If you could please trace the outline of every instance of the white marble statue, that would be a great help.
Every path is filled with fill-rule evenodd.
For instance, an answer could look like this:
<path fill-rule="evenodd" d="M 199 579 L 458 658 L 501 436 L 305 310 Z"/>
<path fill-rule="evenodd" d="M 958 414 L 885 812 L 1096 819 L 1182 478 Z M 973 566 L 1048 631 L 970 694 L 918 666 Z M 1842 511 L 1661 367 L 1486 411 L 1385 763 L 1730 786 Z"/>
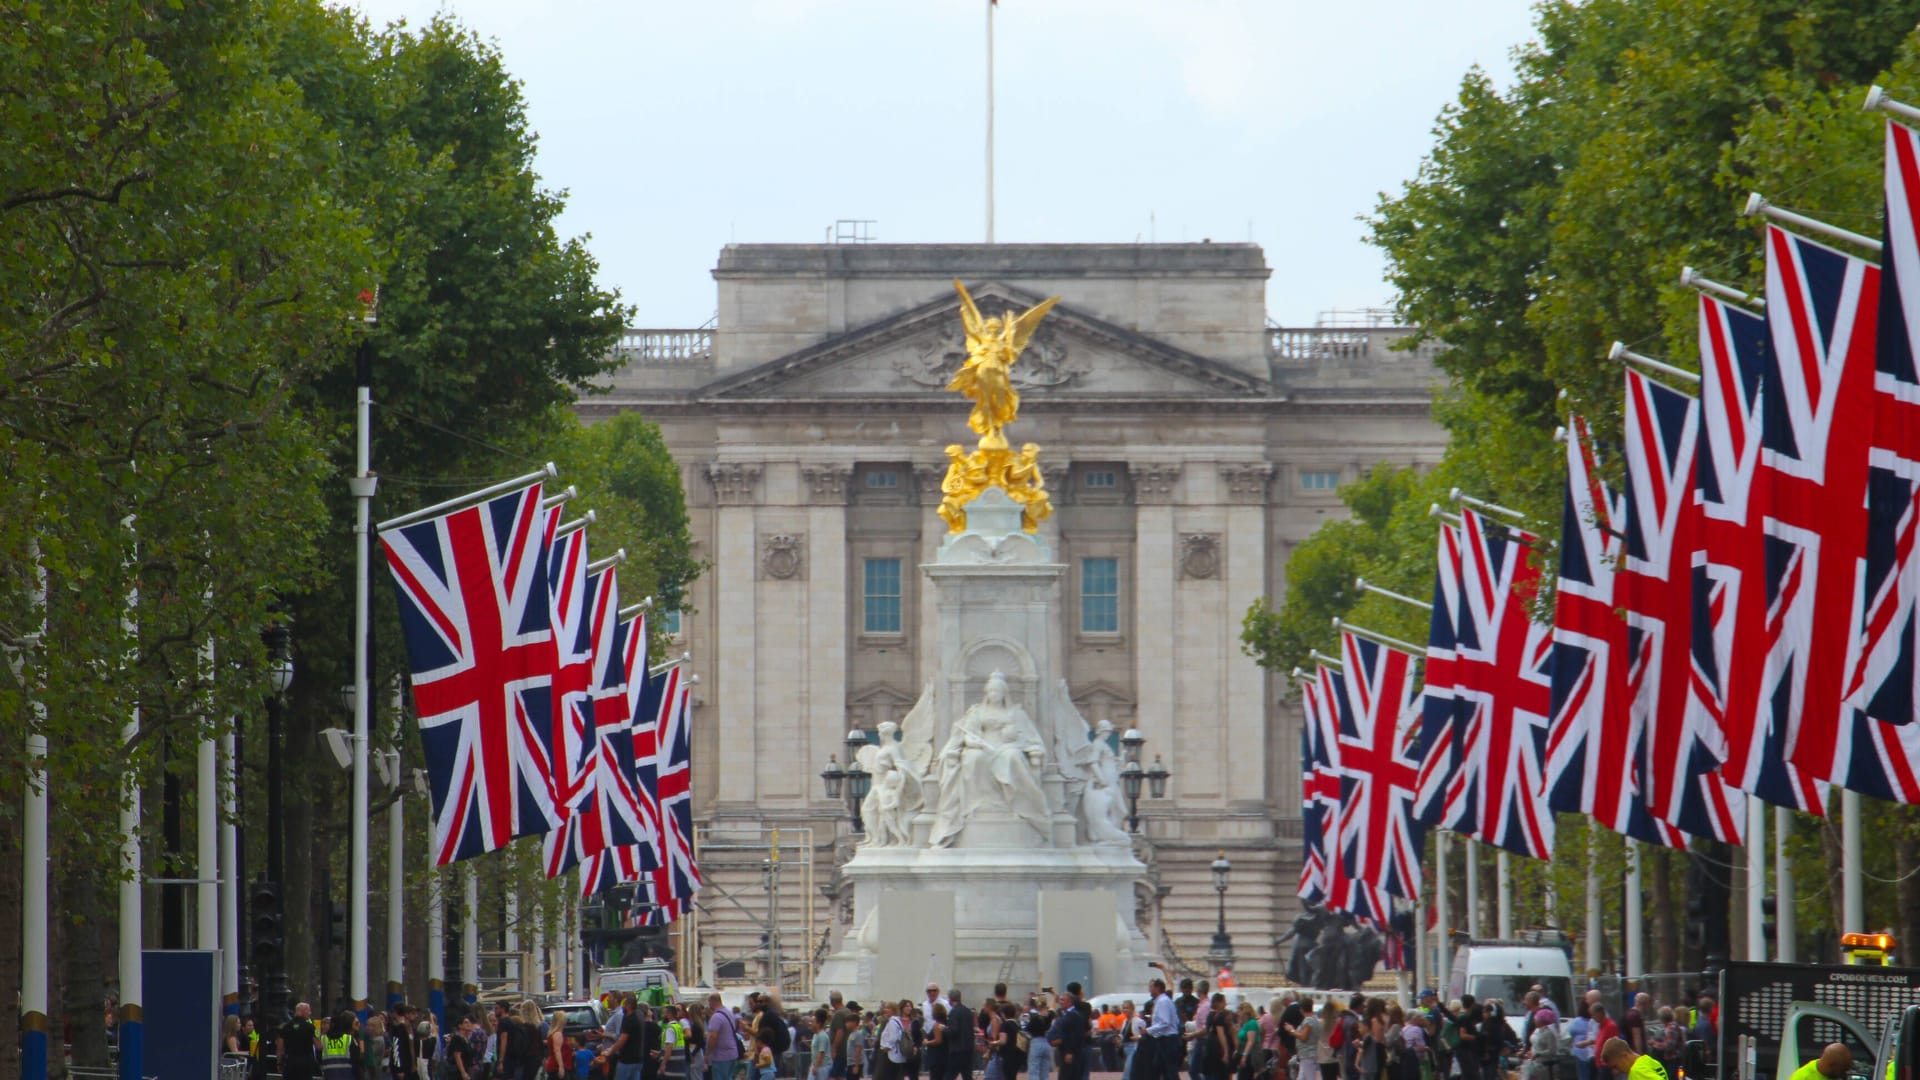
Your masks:
<path fill-rule="evenodd" d="M 901 727 L 887 720 L 878 726 L 879 743 L 863 748 L 859 754 L 859 761 L 872 777 L 870 791 L 862 803 L 862 816 L 866 830 L 865 843 L 876 846 L 908 845 L 912 842 L 912 818 L 923 806 L 922 778 L 896 739 Z"/>
<path fill-rule="evenodd" d="M 1048 806 L 1038 775 L 1045 756 L 1045 746 L 1024 708 L 1010 701 L 1006 679 L 1000 671 L 989 675 L 981 701 L 969 707 L 954 727 L 939 757 L 939 808 L 929 841 L 935 847 L 950 846 L 982 807 L 1002 807 L 1032 827 L 1041 839 L 1049 838 Z"/>
<path fill-rule="evenodd" d="M 1087 783 L 1081 798 L 1080 811 L 1081 822 L 1091 843 L 1131 843 L 1125 829 L 1125 812 L 1118 757 L 1111 744 L 1112 724 L 1103 719 L 1098 725 L 1091 742 L 1092 754 Z"/>

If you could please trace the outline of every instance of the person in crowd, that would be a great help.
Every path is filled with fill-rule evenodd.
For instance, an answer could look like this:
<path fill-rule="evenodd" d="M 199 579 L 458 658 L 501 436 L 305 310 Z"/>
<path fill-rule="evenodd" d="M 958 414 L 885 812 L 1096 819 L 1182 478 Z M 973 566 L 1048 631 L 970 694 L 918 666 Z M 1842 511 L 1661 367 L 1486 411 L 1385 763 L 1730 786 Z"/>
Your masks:
<path fill-rule="evenodd" d="M 1082 1080 L 1086 1076 L 1088 1051 L 1092 1036 L 1087 1012 L 1080 1008 L 1075 991 L 1069 989 L 1058 997 L 1059 1014 L 1047 1037 L 1053 1046 L 1055 1061 L 1061 1080 Z"/>
<path fill-rule="evenodd" d="M 1120 1013 L 1121 1020 L 1118 1030 L 1121 1052 L 1120 1070 L 1123 1080 L 1134 1080 L 1134 1063 L 1145 1040 L 1146 1020 L 1139 1014 L 1133 1001 L 1129 999 L 1123 1003 Z"/>
<path fill-rule="evenodd" d="M 1637 1053 L 1646 1054 L 1647 1050 L 1645 1017 L 1651 1008 L 1651 996 L 1643 991 L 1635 995 L 1631 1005 L 1620 1016 L 1618 1023 L 1621 1038 Z"/>
<path fill-rule="evenodd" d="M 963 1003 L 963 995 L 959 988 L 950 990 L 947 1026 L 947 1070 L 949 1075 L 959 1080 L 970 1080 L 974 1063 L 977 1021 L 974 1012 Z"/>
<path fill-rule="evenodd" d="M 883 1002 L 881 1008 L 877 1050 L 873 1059 L 873 1080 L 898 1080 L 906 1056 L 901 1044 L 905 1038 L 905 1022 L 902 1018 L 903 1009 L 910 1003 Z"/>
<path fill-rule="evenodd" d="M 466 1014 L 458 1018 L 455 1037 L 447 1039 L 445 1044 L 446 1080 L 472 1080 L 475 1073 L 476 1060 L 473 1049 L 472 1035 L 476 1025 L 472 1015 Z"/>
<path fill-rule="evenodd" d="M 1603 1043 L 1599 1055 L 1606 1066 L 1615 1075 L 1632 1080 L 1669 1080 L 1666 1070 L 1652 1057 L 1638 1053 L 1625 1041 L 1615 1036 L 1608 1039 Z"/>
<path fill-rule="evenodd" d="M 1403 1046 L 1396 1080 L 1424 1080 L 1432 1074 L 1433 1055 L 1428 1035 L 1429 1015 L 1417 1009 L 1406 1016 L 1401 1028 L 1401 1035 Z"/>
<path fill-rule="evenodd" d="M 1531 1018 L 1532 1029 L 1528 1038 L 1527 1062 L 1523 1074 L 1524 1080 L 1552 1080 L 1563 1052 L 1560 1034 L 1551 1011 L 1543 1007 L 1536 1010 Z"/>
<path fill-rule="evenodd" d="M 343 1011 L 333 1017 L 323 1040 L 320 1058 L 320 1080 L 356 1080 L 360 1067 L 358 1052 L 359 1042 L 356 1038 L 358 1019 L 351 1011 Z"/>
<path fill-rule="evenodd" d="M 1588 1011 L 1593 1025 L 1593 1044 L 1595 1048 L 1594 1067 L 1594 1080 L 1614 1080 L 1615 1072 L 1605 1059 L 1604 1048 L 1608 1041 L 1619 1037 L 1618 1025 L 1609 1015 L 1607 1008 L 1598 1002 L 1590 1002 Z"/>
<path fill-rule="evenodd" d="M 947 1080 L 951 1076 L 949 1054 L 949 1007 L 944 999 L 933 1000 L 928 1012 L 927 1031 L 923 1043 L 923 1048 L 928 1080 Z M 929 986 L 930 997 L 937 993 L 937 988 Z"/>
<path fill-rule="evenodd" d="M 1312 1023 L 1312 1031 L 1301 1040 L 1304 1048 L 1310 1041 L 1314 1049 L 1312 1066 L 1321 1080 L 1340 1080 L 1340 1065 L 1338 1048 L 1334 1046 L 1332 1041 L 1334 1033 L 1341 1020 L 1341 1011 L 1337 1003 L 1329 998 L 1322 1006 Z M 1302 1065 L 1302 1080 L 1310 1080 L 1307 1071 L 1307 1065 Z"/>
<path fill-rule="evenodd" d="M 1147 1068 L 1134 1076 L 1132 1080 L 1177 1080 L 1181 1025 L 1177 1003 L 1169 991 L 1165 977 L 1158 977 L 1150 981 L 1150 996 L 1146 1032 L 1148 1043 Z"/>
<path fill-rule="evenodd" d="M 222 1022 L 221 1049 L 222 1054 L 239 1056 L 246 1053 L 242 1035 L 241 1018 L 237 1015 L 228 1014 Z"/>
<path fill-rule="evenodd" d="M 1052 1013 L 1042 1008 L 1036 998 L 1025 1019 L 1024 1028 L 1028 1043 L 1027 1070 L 1030 1080 L 1051 1080 L 1053 1069 L 1053 1047 L 1048 1036 L 1053 1020 Z"/>
<path fill-rule="evenodd" d="M 813 1017 L 812 1032 L 809 1043 L 810 1053 L 808 1080 L 829 1080 L 833 1058 L 833 1035 L 830 1029 L 831 1011 L 823 1006 L 815 1010 Z"/>
<path fill-rule="evenodd" d="M 1590 1006 L 1583 1001 L 1576 1005 L 1574 1014 L 1568 1025 L 1569 1047 L 1575 1063 L 1577 1080 L 1595 1080 L 1594 1059 L 1598 1044 L 1595 1038 L 1596 1027 L 1590 1015 Z"/>
<path fill-rule="evenodd" d="M 1234 1054 L 1231 1066 L 1238 1080 L 1256 1080 L 1262 1052 L 1259 1016 L 1255 1006 L 1249 1001 L 1243 1001 L 1235 1014 Z"/>
<path fill-rule="evenodd" d="M 1844 1043 L 1836 1042 L 1827 1045 L 1818 1057 L 1800 1066 L 1791 1076 L 1791 1080 L 1847 1080 L 1852 1066 L 1851 1052 Z"/>
<path fill-rule="evenodd" d="M 741 1060 L 741 1041 L 737 1022 L 717 992 L 708 997 L 709 1018 L 707 1028 L 706 1062 L 712 1080 L 734 1080 Z"/>
<path fill-rule="evenodd" d="M 1025 1067 L 1027 1053 L 1021 1047 L 1021 1033 L 1018 1011 L 1014 1005 L 1003 1000 L 998 1005 L 998 1023 L 995 1037 L 996 1043 L 992 1051 L 1000 1060 L 1000 1080 L 1017 1080 Z"/>

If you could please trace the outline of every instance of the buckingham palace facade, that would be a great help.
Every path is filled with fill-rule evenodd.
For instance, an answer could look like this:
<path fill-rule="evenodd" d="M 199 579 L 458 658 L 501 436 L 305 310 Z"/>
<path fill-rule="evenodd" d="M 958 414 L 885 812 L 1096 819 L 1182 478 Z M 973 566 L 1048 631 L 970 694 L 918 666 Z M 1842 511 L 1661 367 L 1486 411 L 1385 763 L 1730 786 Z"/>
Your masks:
<path fill-rule="evenodd" d="M 718 316 L 710 329 L 629 331 L 608 393 L 581 400 L 585 420 L 636 410 L 658 423 L 682 470 L 694 536 L 709 567 L 677 621 L 678 646 L 694 653 L 694 806 L 709 883 L 689 944 L 724 974 L 766 980 L 770 950 L 794 973 L 844 931 L 850 908 L 834 869 L 852 850 L 847 810 L 818 775 L 854 729 L 868 730 L 911 709 L 934 657 L 933 604 L 920 570 L 947 529 L 936 513 L 949 443 L 971 443 L 964 400 L 944 387 L 965 354 L 954 279 L 964 280 L 987 316 L 1060 297 L 1015 369 L 1022 402 L 1013 440 L 1038 443 L 1055 514 L 1042 530 L 1062 563 L 1066 679 L 1086 720 L 1137 728 L 1172 773 L 1165 799 L 1141 799 L 1139 925 L 1172 965 L 1201 967 L 1214 931 L 1216 898 L 1207 865 L 1223 850 L 1233 865 L 1225 917 L 1244 985 L 1276 969 L 1273 939 L 1293 918 L 1299 862 L 1299 713 L 1284 684 L 1241 651 L 1242 616 L 1260 595 L 1283 596 L 1291 550 L 1341 506 L 1335 489 L 1378 462 L 1432 464 L 1445 445 L 1430 409 L 1438 377 L 1430 351 L 1389 348 L 1407 330 L 1365 321 L 1292 330 L 1268 324 L 1266 254 L 1256 244 L 728 245 L 718 257 Z M 767 838 L 780 828 L 784 876 L 770 904 Z M 798 877 L 797 838 L 811 841 L 809 881 Z"/>

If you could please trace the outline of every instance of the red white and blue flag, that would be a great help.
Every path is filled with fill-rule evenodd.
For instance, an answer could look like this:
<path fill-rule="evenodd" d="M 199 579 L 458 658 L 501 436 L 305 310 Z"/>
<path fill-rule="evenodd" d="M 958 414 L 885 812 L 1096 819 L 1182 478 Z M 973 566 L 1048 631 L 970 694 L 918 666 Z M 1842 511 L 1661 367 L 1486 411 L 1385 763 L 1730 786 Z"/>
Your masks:
<path fill-rule="evenodd" d="M 1321 675 L 1317 672 L 1300 686 L 1303 712 L 1302 737 L 1302 785 L 1303 859 L 1298 895 L 1307 902 L 1323 902 L 1328 899 L 1331 881 L 1328 871 L 1329 851 L 1328 834 L 1330 819 L 1339 797 L 1339 779 L 1331 758 L 1338 744 L 1327 723 Z"/>
<path fill-rule="evenodd" d="M 1762 501 L 1768 573 L 1768 643 L 1756 722 L 1785 726 L 1788 760 L 1812 778 L 1845 782 L 1850 746 L 1840 721 L 1845 685 L 1861 619 L 1860 576 L 1866 550 L 1866 488 L 1873 415 L 1874 346 L 1879 270 L 1866 261 L 1771 226 L 1767 227 L 1766 294 L 1770 344 L 1763 399 L 1762 453 L 1754 493 Z"/>
<path fill-rule="evenodd" d="M 1632 726 L 1640 741 L 1638 769 L 1643 799 L 1657 818 L 1695 834 L 1738 844 L 1745 835 L 1745 798 L 1720 780 L 1717 771 L 1726 754 L 1722 728 L 1691 707 L 1694 600 L 1694 559 L 1705 523 L 1695 484 L 1701 412 L 1695 398 L 1630 369 L 1625 373 L 1625 454 L 1624 543 L 1614 599 L 1625 612 L 1627 627 L 1627 680 Z"/>
<path fill-rule="evenodd" d="M 676 900 L 687 901 L 704 885 L 698 866 L 691 808 L 691 755 L 690 751 L 691 687 L 684 679 L 679 686 L 677 706 L 669 710 L 661 722 L 659 733 L 660 764 L 657 779 L 658 802 L 665 859 L 663 868 L 655 872 L 656 890 L 665 884 L 667 894 Z"/>
<path fill-rule="evenodd" d="M 434 861 L 440 866 L 500 849 L 517 837 L 548 832 L 559 819 L 546 745 L 552 729 L 552 689 L 557 662 L 546 574 L 547 511 L 541 507 L 542 485 L 536 484 L 439 517 L 381 532 L 380 539 L 394 580 L 431 792 Z"/>
<path fill-rule="evenodd" d="M 553 723 L 546 752 L 553 768 L 553 786 L 562 814 L 570 814 L 588 799 L 588 755 L 594 732 L 592 713 L 593 633 L 589 618 L 587 528 L 575 527 L 551 539 L 548 560 L 548 583 L 558 664 L 553 682 Z M 550 511 L 550 520 L 558 521 L 559 507 Z"/>
<path fill-rule="evenodd" d="M 1699 345 L 1701 360 L 1701 431 L 1696 480 L 1702 505 L 1702 541 L 1694 557 L 1692 688 L 1688 705 L 1696 723 L 1721 726 L 1726 754 L 1721 770 L 1723 781 L 1771 804 L 1820 813 L 1826 803 L 1825 787 L 1787 763 L 1783 731 L 1759 705 L 1763 679 L 1750 658 L 1764 653 L 1768 636 L 1763 491 L 1756 491 L 1764 422 L 1762 400 L 1768 348 L 1766 320 L 1741 308 L 1704 294 L 1699 299 Z"/>
<path fill-rule="evenodd" d="M 1527 610 L 1540 572 L 1529 563 L 1527 545 L 1532 538 L 1489 521 L 1470 508 L 1462 512 L 1461 601 L 1456 620 L 1455 694 L 1464 715 L 1463 758 L 1447 798 L 1459 808 L 1447 826 L 1518 854 L 1543 859 L 1551 858 L 1555 824 L 1543 794 L 1543 761 L 1551 699 L 1552 628 L 1533 622 Z"/>
<path fill-rule="evenodd" d="M 648 673 L 644 667 L 637 669 L 641 690 L 632 722 L 633 754 L 638 795 L 656 825 L 650 836 L 643 838 L 642 866 L 649 872 L 664 868 L 667 857 L 667 829 L 666 812 L 661 802 L 660 779 L 664 744 L 662 734 L 667 728 L 670 715 L 677 711 L 683 677 L 681 665 L 676 664 L 656 673 Z"/>
<path fill-rule="evenodd" d="M 1350 633 L 1341 634 L 1342 666 L 1351 724 L 1340 732 L 1340 877 L 1353 883 L 1355 889 L 1412 899 L 1419 896 L 1422 886 L 1421 858 L 1426 827 L 1414 819 L 1412 809 L 1419 775 L 1418 742 L 1420 718 L 1414 690 L 1414 657 Z M 1366 905 L 1383 918 L 1392 911 L 1376 899 Z M 1354 898 L 1334 894 L 1334 900 L 1358 911 Z"/>
<path fill-rule="evenodd" d="M 1415 817 L 1424 824 L 1441 825 L 1456 819 L 1461 808 L 1447 800 L 1462 758 L 1462 725 L 1459 715 L 1460 707 L 1454 693 L 1454 665 L 1457 645 L 1456 622 L 1460 593 L 1460 540 L 1457 528 L 1442 522 L 1437 541 L 1436 574 L 1425 663 L 1418 751 L 1421 771 L 1416 786 Z"/>
<path fill-rule="evenodd" d="M 1553 629 L 1552 722 L 1547 744 L 1544 784 L 1549 805 L 1553 810 L 1591 815 L 1601 826 L 1648 843 L 1682 847 L 1684 840 L 1677 829 L 1655 817 L 1646 806 L 1638 780 L 1642 732 L 1627 699 L 1627 625 L 1618 612 L 1615 598 L 1616 568 L 1620 555 L 1618 523 L 1624 508 L 1602 481 L 1590 433 L 1582 417 L 1570 416 L 1565 437 L 1568 477 L 1564 499 Z"/>
<path fill-rule="evenodd" d="M 1891 119 L 1886 126 L 1884 268 L 1877 327 L 1864 584 L 1863 634 L 1849 682 L 1845 726 L 1840 734 L 1845 768 L 1833 778 L 1852 790 L 1908 805 L 1920 801 L 1920 664 L 1916 664 L 1916 597 L 1920 597 L 1920 465 L 1920 322 L 1920 133 Z"/>

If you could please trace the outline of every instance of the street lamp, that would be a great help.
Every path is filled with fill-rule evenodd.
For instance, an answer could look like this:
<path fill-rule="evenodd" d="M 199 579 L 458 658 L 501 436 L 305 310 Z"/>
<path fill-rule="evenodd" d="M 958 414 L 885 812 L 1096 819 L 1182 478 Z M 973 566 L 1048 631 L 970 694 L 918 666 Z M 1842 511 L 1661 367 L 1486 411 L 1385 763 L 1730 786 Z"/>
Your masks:
<path fill-rule="evenodd" d="M 272 692 L 265 700 L 267 727 L 267 879 L 272 885 L 271 893 L 276 899 L 284 882 L 282 776 L 282 723 L 283 697 L 293 683 L 294 667 L 290 650 L 290 630 L 285 623 L 275 622 L 262 629 L 262 636 L 269 658 L 269 684 Z M 266 970 L 254 972 L 262 988 L 263 1019 L 273 1031 L 287 1018 L 292 992 L 287 977 L 282 942 L 265 952 L 271 957 Z"/>
<path fill-rule="evenodd" d="M 1143 769 L 1139 762 L 1146 739 L 1138 729 L 1129 727 L 1120 738 L 1124 759 L 1120 774 L 1123 794 L 1128 803 L 1128 830 L 1136 835 L 1140 830 L 1139 804 L 1144 780 L 1150 797 L 1157 799 L 1164 797 L 1167 778 L 1170 774 L 1157 754 L 1151 769 Z"/>
<path fill-rule="evenodd" d="M 1223 968 L 1231 965 L 1233 955 L 1231 940 L 1226 930 L 1224 918 L 1224 898 L 1228 888 L 1228 881 L 1232 866 L 1221 849 L 1209 867 L 1218 899 L 1217 924 L 1209 952 Z"/>
<path fill-rule="evenodd" d="M 870 790 L 872 777 L 858 761 L 858 752 L 870 744 L 865 732 L 855 727 L 849 731 L 845 741 L 848 763 L 845 772 L 847 808 L 853 831 L 857 834 L 864 834 L 864 825 L 860 806 Z"/>
<path fill-rule="evenodd" d="M 840 799 L 842 795 L 842 787 L 846 772 L 841 768 L 836 755 L 830 754 L 829 761 L 820 774 L 825 783 L 826 793 L 829 799 Z"/>

